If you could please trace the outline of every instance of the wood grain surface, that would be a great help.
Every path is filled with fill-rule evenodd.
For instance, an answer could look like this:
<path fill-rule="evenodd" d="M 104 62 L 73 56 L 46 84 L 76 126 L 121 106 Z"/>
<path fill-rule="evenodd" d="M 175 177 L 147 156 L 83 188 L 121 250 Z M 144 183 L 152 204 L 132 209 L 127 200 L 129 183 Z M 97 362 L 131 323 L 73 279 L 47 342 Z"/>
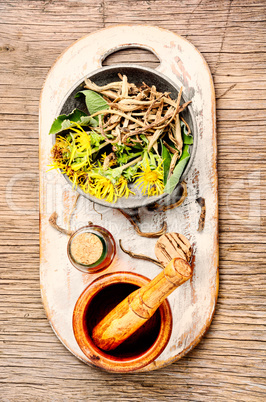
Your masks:
<path fill-rule="evenodd" d="M 144 1 L 76 0 L 0 0 L 0 89 L 1 97 L 0 120 L 1 140 L 0 155 L 1 229 L 0 312 L 0 400 L 7 401 L 143 401 L 183 400 L 188 401 L 264 401 L 266 397 L 265 376 L 265 253 L 266 193 L 265 188 L 266 124 L 266 72 L 266 28 L 265 24 L 266 2 L 253 0 L 188 0 L 184 1 L 156 0 Z M 67 351 L 54 335 L 48 323 L 41 302 L 39 286 L 38 158 L 38 105 L 41 88 L 49 68 L 62 51 L 76 40 L 94 31 L 118 23 L 149 24 L 167 28 L 187 38 L 203 53 L 214 77 L 217 101 L 220 249 L 220 290 L 216 313 L 210 329 L 199 345 L 183 359 L 157 372 L 130 375 L 110 374 L 86 366 Z M 143 51 L 131 49 L 109 57 L 104 64 L 122 61 L 138 62 L 153 67 L 158 63 L 154 56 Z"/>

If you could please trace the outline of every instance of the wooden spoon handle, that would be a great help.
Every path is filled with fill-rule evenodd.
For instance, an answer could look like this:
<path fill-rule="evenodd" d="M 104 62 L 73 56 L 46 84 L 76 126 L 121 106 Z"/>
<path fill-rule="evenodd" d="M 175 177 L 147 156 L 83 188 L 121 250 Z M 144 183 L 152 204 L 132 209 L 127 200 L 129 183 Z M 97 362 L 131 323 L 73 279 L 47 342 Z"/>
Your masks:
<path fill-rule="evenodd" d="M 100 348 L 107 351 L 115 349 L 118 346 L 144 324 L 155 312 L 168 295 L 177 287 L 192 277 L 192 269 L 185 259 L 175 258 L 169 263 L 163 271 L 145 286 L 137 290 L 132 293 L 112 310 L 109 314 L 100 321 L 93 330 L 92 337 L 96 345 Z"/>

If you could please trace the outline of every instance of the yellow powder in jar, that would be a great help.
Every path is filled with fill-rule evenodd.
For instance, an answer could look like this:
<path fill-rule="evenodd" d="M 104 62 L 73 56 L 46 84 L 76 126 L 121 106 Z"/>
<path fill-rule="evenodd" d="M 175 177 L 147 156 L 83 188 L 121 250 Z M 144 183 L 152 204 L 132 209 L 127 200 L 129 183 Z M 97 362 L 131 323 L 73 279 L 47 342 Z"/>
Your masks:
<path fill-rule="evenodd" d="M 85 265 L 89 265 L 93 264 L 101 257 L 103 250 L 103 246 L 101 240 L 94 234 L 85 232 L 75 236 L 71 244 L 71 252 L 72 256 L 77 262 Z"/>

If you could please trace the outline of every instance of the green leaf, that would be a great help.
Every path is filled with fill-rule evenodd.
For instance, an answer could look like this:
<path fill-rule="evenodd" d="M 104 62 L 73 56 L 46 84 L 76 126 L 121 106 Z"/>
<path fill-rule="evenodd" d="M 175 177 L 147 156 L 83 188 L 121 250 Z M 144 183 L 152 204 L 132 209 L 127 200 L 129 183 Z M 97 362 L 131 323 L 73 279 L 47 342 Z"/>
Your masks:
<path fill-rule="evenodd" d="M 170 194 L 171 194 L 178 183 L 186 165 L 190 157 L 189 150 L 189 145 L 185 145 L 183 149 L 183 151 L 181 157 L 175 167 L 172 175 L 168 180 L 165 186 L 164 192 Z"/>
<path fill-rule="evenodd" d="M 186 145 L 192 145 L 193 143 L 193 137 L 192 135 L 188 135 L 188 131 L 186 126 L 183 121 L 181 121 L 181 125 L 182 135 L 183 143 Z"/>
<path fill-rule="evenodd" d="M 97 122 L 92 118 L 82 111 L 78 109 L 74 109 L 69 115 L 62 114 L 55 119 L 51 127 L 49 134 L 56 134 L 60 132 L 68 129 L 78 124 L 82 126 L 97 126 Z"/>
<path fill-rule="evenodd" d="M 154 154 L 150 151 L 151 152 L 147 153 L 149 159 L 149 163 L 150 167 L 153 167 L 151 168 L 156 169 L 157 166 L 156 161 Z"/>
<path fill-rule="evenodd" d="M 123 171 L 123 175 L 128 181 L 132 181 L 134 175 L 136 174 L 139 167 L 139 164 L 137 164 L 132 166 L 131 166 L 126 169 Z"/>
<path fill-rule="evenodd" d="M 91 90 L 85 90 L 78 92 L 75 96 L 75 98 L 82 96 L 80 95 L 85 95 L 85 102 L 88 110 L 90 114 L 93 114 L 97 112 L 102 110 L 109 109 L 109 105 L 108 104 L 101 95 Z"/>
<path fill-rule="evenodd" d="M 132 153 L 126 154 L 122 154 L 117 157 L 117 161 L 119 165 L 124 165 L 129 161 L 131 160 L 129 159 L 133 159 L 142 154 L 142 152 L 137 152 L 139 153 Z"/>
<path fill-rule="evenodd" d="M 119 155 L 123 155 L 124 152 L 129 155 L 133 152 L 132 151 L 131 147 L 129 147 L 125 144 L 120 144 L 122 145 L 116 144 L 115 145 L 117 149 L 116 154 Z"/>
<path fill-rule="evenodd" d="M 105 171 L 104 171 L 102 175 L 106 177 L 114 183 L 119 179 L 122 174 L 123 170 L 122 167 L 118 167 L 113 169 L 109 168 Z"/>
<path fill-rule="evenodd" d="M 117 161 L 119 165 L 123 165 L 127 163 L 128 160 L 131 156 L 127 154 L 122 154 L 117 157 Z"/>
<path fill-rule="evenodd" d="M 183 141 L 184 145 L 192 145 L 193 143 L 193 137 L 190 135 L 183 134 Z"/>
<path fill-rule="evenodd" d="M 105 140 L 103 136 L 99 134 L 94 131 L 92 131 L 88 133 L 90 135 L 91 141 L 91 145 L 96 146 L 94 147 L 99 147 L 101 142 L 102 143 Z"/>
<path fill-rule="evenodd" d="M 97 127 L 97 123 L 95 119 L 90 116 L 86 116 L 88 115 L 84 116 L 81 116 L 80 121 L 81 122 L 77 122 L 78 124 L 82 126 L 86 126 Z"/>
<path fill-rule="evenodd" d="M 180 122 L 181 129 L 187 136 L 188 134 L 188 130 L 185 124 L 181 119 Z"/>
<path fill-rule="evenodd" d="M 146 145 L 149 145 L 149 141 L 146 137 L 145 135 L 141 134 L 140 136 L 141 140 L 143 140 Z"/>
<path fill-rule="evenodd" d="M 128 179 L 133 177 L 131 176 L 136 173 L 140 162 L 141 161 L 137 162 L 133 165 L 125 169 L 124 166 L 120 166 L 115 168 L 110 168 L 105 171 L 104 171 L 103 175 L 106 177 L 107 177 L 112 181 L 114 182 L 118 180 L 122 174 L 127 171 L 127 173 L 124 177 L 128 176 Z M 132 167 L 132 169 L 128 169 L 131 167 Z"/>
<path fill-rule="evenodd" d="M 171 155 L 168 149 L 163 145 L 162 146 L 162 157 L 163 161 L 164 179 L 164 185 L 166 184 L 169 171 L 171 162 Z"/>

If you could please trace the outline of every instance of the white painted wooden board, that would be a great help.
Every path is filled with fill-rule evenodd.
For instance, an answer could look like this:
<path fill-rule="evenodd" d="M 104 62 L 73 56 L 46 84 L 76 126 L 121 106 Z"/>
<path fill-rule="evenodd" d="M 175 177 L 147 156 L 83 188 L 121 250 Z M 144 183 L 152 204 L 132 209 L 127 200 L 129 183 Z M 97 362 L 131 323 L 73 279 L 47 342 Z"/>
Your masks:
<path fill-rule="evenodd" d="M 155 277 L 161 269 L 151 263 L 131 259 L 117 248 L 117 255 L 112 265 L 102 273 L 91 275 L 80 273 L 68 261 L 66 250 L 67 236 L 60 234 L 49 226 L 48 220 L 52 212 L 56 211 L 59 216 L 59 225 L 65 226 L 75 200 L 76 193 L 57 170 L 48 171 L 53 137 L 48 135 L 51 124 L 60 111 L 67 96 L 79 82 L 90 73 L 100 67 L 103 56 L 124 45 L 133 44 L 150 49 L 157 55 L 161 62 L 158 70 L 167 76 L 179 86 L 183 86 L 186 97 L 191 99 L 196 116 L 198 135 L 198 142 L 196 156 L 187 178 L 188 196 L 181 207 L 163 213 L 149 212 L 145 207 L 140 210 L 142 231 L 157 230 L 165 219 L 168 225 L 168 230 L 184 234 L 192 243 L 195 257 L 193 278 L 172 293 L 168 298 L 172 310 L 173 320 L 173 328 L 170 340 L 166 348 L 156 360 L 141 371 L 153 370 L 168 364 L 181 357 L 197 344 L 210 324 L 214 312 L 218 289 L 218 215 L 216 157 L 215 102 L 213 84 L 209 70 L 204 59 L 194 46 L 184 39 L 172 32 L 155 27 L 145 26 L 116 26 L 99 31 L 79 40 L 67 49 L 58 59 L 50 71 L 43 88 L 40 103 L 40 245 L 41 249 L 40 270 L 41 291 L 45 310 L 52 327 L 63 344 L 74 354 L 86 363 L 92 363 L 81 351 L 75 340 L 72 329 L 72 315 L 74 306 L 79 296 L 86 286 L 101 274 L 116 271 L 127 271 L 139 273 L 149 278 Z M 154 247 L 157 239 L 143 239 L 136 234 L 128 221 L 115 209 L 95 205 L 95 209 L 103 215 L 98 214 L 89 200 L 81 196 L 71 223 L 71 229 L 76 229 L 91 221 L 104 227 L 112 233 L 118 245 L 118 239 L 122 238 L 124 247 L 154 257 Z M 200 234 L 197 230 L 200 208 L 195 199 L 200 196 L 206 199 L 206 218 L 205 229 Z"/>

